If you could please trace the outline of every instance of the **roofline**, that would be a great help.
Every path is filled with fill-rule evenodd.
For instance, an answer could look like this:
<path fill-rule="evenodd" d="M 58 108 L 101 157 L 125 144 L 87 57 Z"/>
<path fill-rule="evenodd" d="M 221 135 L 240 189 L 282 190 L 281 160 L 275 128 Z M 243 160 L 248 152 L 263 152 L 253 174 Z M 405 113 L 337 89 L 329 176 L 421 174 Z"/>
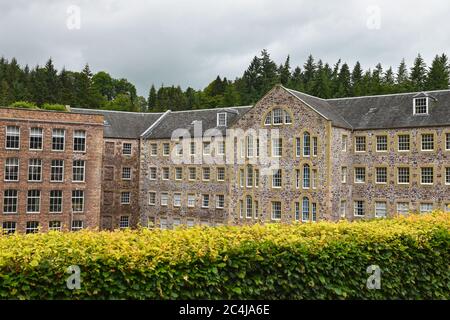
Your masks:
<path fill-rule="evenodd" d="M 95 113 L 108 112 L 115 113 L 119 113 L 136 114 L 140 114 L 144 115 L 149 114 L 163 114 L 163 112 L 136 112 L 128 111 L 112 110 L 100 109 L 82 108 L 71 108 L 71 110 L 87 110 L 92 111 Z"/>
<path fill-rule="evenodd" d="M 333 121 L 324 115 L 315 108 L 309 104 L 299 97 L 294 94 L 291 90 L 285 87 L 282 85 L 280 85 L 280 87 L 287 91 L 290 94 L 306 105 L 315 112 L 324 118 L 324 119 L 333 123 Z M 345 123 L 347 123 L 351 130 L 353 128 L 349 122 L 343 117 L 339 115 Z M 301 94 L 303 94 L 304 93 L 294 90 L 292 90 Z M 308 96 L 316 98 L 318 97 L 316 97 L 309 95 Z M 317 98 L 325 101 L 327 100 L 325 100 L 320 98 Z"/>
<path fill-rule="evenodd" d="M 240 106 L 222 107 L 216 108 L 198 109 L 192 109 L 186 110 L 172 111 L 172 113 L 182 113 L 187 112 L 202 111 L 206 111 L 219 110 L 226 111 L 226 109 L 243 108 L 248 108 L 253 107 L 252 105 L 249 105 L 245 106 Z"/>
<path fill-rule="evenodd" d="M 378 95 L 356 96 L 358 97 L 348 97 L 334 98 L 324 99 L 316 97 L 316 98 L 321 99 L 325 101 L 343 100 L 356 99 L 368 98 L 381 97 L 397 96 L 404 95 L 408 95 L 424 93 L 448 92 L 450 92 L 450 89 L 442 89 L 438 90 L 425 90 L 412 92 L 398 93 L 388 94 Z"/>
<path fill-rule="evenodd" d="M 144 137 L 155 127 L 160 124 L 164 117 L 165 118 L 170 112 L 171 114 L 171 110 L 168 110 L 165 112 L 151 125 L 140 135 L 140 137 Z"/>

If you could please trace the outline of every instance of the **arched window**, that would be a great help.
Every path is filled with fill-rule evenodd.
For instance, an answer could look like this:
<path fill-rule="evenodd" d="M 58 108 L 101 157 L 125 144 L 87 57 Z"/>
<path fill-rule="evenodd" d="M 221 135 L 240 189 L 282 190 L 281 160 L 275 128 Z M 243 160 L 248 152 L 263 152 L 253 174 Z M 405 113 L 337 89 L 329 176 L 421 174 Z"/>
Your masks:
<path fill-rule="evenodd" d="M 253 203 L 252 198 L 251 196 L 247 196 L 246 199 L 246 218 L 252 218 L 253 214 Z"/>
<path fill-rule="evenodd" d="M 310 188 L 310 166 L 308 164 L 304 164 L 303 167 L 303 188 L 306 189 Z"/>
<path fill-rule="evenodd" d="M 266 125 L 273 125 L 290 124 L 292 123 L 292 119 L 289 112 L 281 108 L 276 108 L 269 112 L 266 116 L 264 123 Z"/>
<path fill-rule="evenodd" d="M 303 156 L 310 156 L 310 134 L 307 132 L 305 132 L 303 136 Z"/>
<path fill-rule="evenodd" d="M 302 206 L 302 221 L 309 221 L 309 199 L 307 197 L 303 197 Z"/>

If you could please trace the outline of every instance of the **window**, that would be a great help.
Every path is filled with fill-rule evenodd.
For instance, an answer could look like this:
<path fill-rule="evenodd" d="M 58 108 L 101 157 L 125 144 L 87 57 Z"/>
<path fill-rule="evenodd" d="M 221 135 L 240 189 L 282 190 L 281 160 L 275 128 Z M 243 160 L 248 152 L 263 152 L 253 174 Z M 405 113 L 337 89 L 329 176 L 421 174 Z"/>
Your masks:
<path fill-rule="evenodd" d="M 131 155 L 132 151 L 132 144 L 130 143 L 123 143 L 123 147 L 122 152 L 123 155 Z"/>
<path fill-rule="evenodd" d="M 129 228 L 129 216 L 120 216 L 119 227 L 121 229 Z"/>
<path fill-rule="evenodd" d="M 299 189 L 300 187 L 301 182 L 299 181 L 301 181 L 301 177 L 300 170 L 298 169 L 294 170 L 296 171 L 296 188 Z"/>
<path fill-rule="evenodd" d="M 178 218 L 174 218 L 172 223 L 173 227 L 174 228 L 179 227 L 181 224 L 181 220 Z"/>
<path fill-rule="evenodd" d="M 12 234 L 16 232 L 16 222 L 10 221 L 5 221 L 4 223 L 3 221 L 2 228 L 3 234 Z"/>
<path fill-rule="evenodd" d="M 398 171 L 398 184 L 409 184 L 410 182 L 410 169 L 407 167 L 401 167 L 397 169 Z"/>
<path fill-rule="evenodd" d="M 83 229 L 83 224 L 84 224 L 82 220 L 74 220 L 72 221 L 71 230 L 74 231 L 78 231 Z"/>
<path fill-rule="evenodd" d="M 347 144 L 348 136 L 346 135 L 342 135 L 341 146 L 341 148 L 343 152 L 347 151 Z"/>
<path fill-rule="evenodd" d="M 156 180 L 157 176 L 157 168 L 155 167 L 150 167 L 149 170 L 149 179 L 152 180 Z"/>
<path fill-rule="evenodd" d="M 421 184 L 433 184 L 434 180 L 433 169 L 433 167 L 422 167 L 421 170 Z"/>
<path fill-rule="evenodd" d="M 129 167 L 123 167 L 122 170 L 122 179 L 125 180 L 131 180 L 131 168 Z"/>
<path fill-rule="evenodd" d="M 282 185 L 282 170 L 280 169 L 275 169 L 273 170 L 272 179 L 272 187 L 277 188 L 281 187 Z"/>
<path fill-rule="evenodd" d="M 29 146 L 30 150 L 42 150 L 43 142 L 43 129 L 41 128 L 31 128 L 30 131 L 29 142 Z"/>
<path fill-rule="evenodd" d="M 279 125 L 284 123 L 286 124 L 290 124 L 292 123 L 292 119 L 289 113 L 289 112 L 279 108 L 277 108 L 272 110 L 272 111 L 268 113 L 265 119 L 264 124 L 267 125 L 273 124 L 274 125 Z"/>
<path fill-rule="evenodd" d="M 59 182 L 63 181 L 64 175 L 64 160 L 52 160 L 51 163 L 51 174 L 50 178 L 51 182 Z"/>
<path fill-rule="evenodd" d="M 318 139 L 317 137 L 313 137 L 313 156 L 317 156 L 318 154 Z"/>
<path fill-rule="evenodd" d="M 156 192 L 149 192 L 149 205 L 155 205 L 156 203 Z"/>
<path fill-rule="evenodd" d="M 40 201 L 41 191 L 39 190 L 28 190 L 27 203 L 27 213 L 39 213 L 40 211 Z"/>
<path fill-rule="evenodd" d="M 300 138 L 296 138 L 296 157 L 300 157 L 301 155 L 301 140 Z"/>
<path fill-rule="evenodd" d="M 186 223 L 189 228 L 193 227 L 195 223 L 194 219 L 188 219 L 187 218 Z"/>
<path fill-rule="evenodd" d="M 434 135 L 432 134 L 422 134 L 421 139 L 422 139 L 421 143 L 421 147 L 422 151 L 430 151 L 434 150 Z"/>
<path fill-rule="evenodd" d="M 195 201 L 196 203 L 195 195 L 193 194 L 188 194 L 187 199 L 187 206 L 190 207 L 195 207 Z"/>
<path fill-rule="evenodd" d="M 209 181 L 210 179 L 210 168 L 208 167 L 204 167 L 203 170 L 203 180 L 205 181 Z"/>
<path fill-rule="evenodd" d="M 42 160 L 40 159 L 31 159 L 29 160 L 28 173 L 28 181 L 41 181 L 42 177 Z"/>
<path fill-rule="evenodd" d="M 247 143 L 247 157 L 249 158 L 253 157 L 254 153 L 253 141 L 253 135 L 252 137 L 251 135 L 246 137 Z"/>
<path fill-rule="evenodd" d="M 402 214 L 408 214 L 410 210 L 409 207 L 409 203 L 407 202 L 398 202 L 397 205 L 397 213 Z"/>
<path fill-rule="evenodd" d="M 243 200 L 239 200 L 239 209 L 240 217 L 242 220 L 243 216 L 244 208 L 244 204 Z"/>
<path fill-rule="evenodd" d="M 259 205 L 258 201 L 255 200 L 254 203 L 254 208 L 255 206 L 254 213 L 254 218 L 257 219 L 259 215 Z"/>
<path fill-rule="evenodd" d="M 255 179 L 255 183 L 254 184 L 257 189 L 259 186 L 259 169 L 255 169 L 254 172 Z"/>
<path fill-rule="evenodd" d="M 61 231 L 62 229 L 61 221 L 49 221 L 49 225 L 48 227 L 49 231 Z"/>
<path fill-rule="evenodd" d="M 174 193 L 173 198 L 173 206 L 176 207 L 181 207 L 181 194 L 179 193 Z"/>
<path fill-rule="evenodd" d="M 365 152 L 366 150 L 366 137 L 364 136 L 356 136 L 355 139 L 355 152 Z"/>
<path fill-rule="evenodd" d="M 226 126 L 227 124 L 227 113 L 218 113 L 217 116 L 217 125 L 218 127 L 222 126 Z"/>
<path fill-rule="evenodd" d="M 161 193 L 161 206 L 168 206 L 169 198 L 167 193 Z"/>
<path fill-rule="evenodd" d="M 277 201 L 273 201 L 272 204 L 272 220 L 280 220 L 281 218 L 281 213 L 282 215 L 281 208 L 281 202 Z"/>
<path fill-rule="evenodd" d="M 283 122 L 283 110 L 281 109 L 275 109 L 272 111 L 273 119 L 273 124 L 282 124 Z"/>
<path fill-rule="evenodd" d="M 16 126 L 7 126 L 6 129 L 6 133 L 5 148 L 8 149 L 19 149 L 20 147 L 20 128 Z"/>
<path fill-rule="evenodd" d="M 312 203 L 311 205 L 311 209 L 312 221 L 315 222 L 317 221 L 317 203 Z"/>
<path fill-rule="evenodd" d="M 224 203 L 225 199 L 224 195 L 216 195 L 216 208 L 221 209 L 225 208 L 224 207 Z"/>
<path fill-rule="evenodd" d="M 376 170 L 376 183 L 382 184 L 386 184 L 387 182 L 387 168 L 385 167 L 377 167 Z"/>
<path fill-rule="evenodd" d="M 446 167 L 445 170 L 445 184 L 449 185 L 450 183 L 450 167 Z"/>
<path fill-rule="evenodd" d="M 341 167 L 341 181 L 342 183 L 346 183 L 347 181 L 347 173 L 348 175 L 347 171 L 348 173 L 347 167 Z"/>
<path fill-rule="evenodd" d="M 358 167 L 356 168 L 355 169 L 355 178 L 354 182 L 357 183 L 365 183 L 365 178 L 366 180 L 365 173 L 365 168 L 363 167 Z"/>
<path fill-rule="evenodd" d="M 251 196 L 246 196 L 246 218 L 252 218 L 253 214 L 253 201 Z"/>
<path fill-rule="evenodd" d="M 82 190 L 73 190 L 72 193 L 72 211 L 75 212 L 83 212 L 84 210 L 84 191 Z"/>
<path fill-rule="evenodd" d="M 282 139 L 280 138 L 276 138 L 272 139 L 272 156 L 277 157 L 281 157 L 282 155 Z"/>
<path fill-rule="evenodd" d="M 310 156 L 310 134 L 307 132 L 306 131 L 303 135 L 303 156 Z"/>
<path fill-rule="evenodd" d="M 163 143 L 163 156 L 169 156 L 170 152 L 170 144 L 168 143 Z"/>
<path fill-rule="evenodd" d="M 378 201 L 376 202 L 375 203 L 375 217 L 386 217 L 387 211 L 387 203 L 382 201 Z"/>
<path fill-rule="evenodd" d="M 7 214 L 8 213 L 17 213 L 18 197 L 18 192 L 19 191 L 15 190 L 8 189 L 4 191 L 3 206 L 3 213 Z"/>
<path fill-rule="evenodd" d="M 64 151 L 65 147 L 65 130 L 63 129 L 53 129 L 52 132 L 52 150 L 55 151 Z"/>
<path fill-rule="evenodd" d="M 164 230 L 168 229 L 168 223 L 166 218 L 160 218 L 160 229 Z"/>
<path fill-rule="evenodd" d="M 345 200 L 341 200 L 340 205 L 340 216 L 344 218 L 346 217 L 347 205 L 347 201 Z"/>
<path fill-rule="evenodd" d="M 418 98 L 414 98 L 413 100 L 414 108 L 414 114 L 428 114 L 428 98 L 426 97 L 422 97 Z"/>
<path fill-rule="evenodd" d="M 61 213 L 62 211 L 62 196 L 63 194 L 61 190 L 52 190 L 51 189 L 50 194 L 49 213 Z"/>
<path fill-rule="evenodd" d="M 410 135 L 406 135 L 406 134 L 404 135 L 399 135 L 398 138 L 398 151 L 410 151 Z"/>
<path fill-rule="evenodd" d="M 224 181 L 225 179 L 225 168 L 220 167 L 218 168 L 217 169 L 217 181 Z"/>
<path fill-rule="evenodd" d="M 73 182 L 84 182 L 85 174 L 85 161 L 83 160 L 74 160 L 73 163 L 73 176 L 72 178 Z"/>
<path fill-rule="evenodd" d="M 183 172 L 182 167 L 176 167 L 175 170 L 175 180 L 182 180 L 183 174 Z"/>
<path fill-rule="evenodd" d="M 387 143 L 388 139 L 386 135 L 381 135 L 383 136 L 376 136 L 376 151 L 380 152 L 387 151 L 388 149 L 388 145 Z"/>
<path fill-rule="evenodd" d="M 163 168 L 162 169 L 162 180 L 169 180 L 170 176 L 170 168 L 166 167 L 165 167 Z"/>
<path fill-rule="evenodd" d="M 450 150 L 450 133 L 446 133 L 446 145 L 445 149 L 448 150 Z"/>
<path fill-rule="evenodd" d="M 300 204 L 299 202 L 295 202 L 294 207 L 294 217 L 296 221 L 299 221 L 300 217 Z"/>
<path fill-rule="evenodd" d="M 130 192 L 121 192 L 121 204 L 130 204 Z"/>
<path fill-rule="evenodd" d="M 309 189 L 310 187 L 310 166 L 308 164 L 304 164 L 303 167 L 303 185 L 302 185 L 304 189 Z"/>
<path fill-rule="evenodd" d="M 182 143 L 176 143 L 175 146 L 176 155 L 178 156 L 182 156 L 183 154 L 183 147 Z"/>
<path fill-rule="evenodd" d="M 357 216 L 364 216 L 365 214 L 365 210 L 364 201 L 360 200 L 356 200 L 358 201 L 354 201 L 354 215 Z"/>
<path fill-rule="evenodd" d="M 203 142 L 203 155 L 210 155 L 211 153 L 211 143 L 209 142 Z"/>
<path fill-rule="evenodd" d="M 194 167 L 190 167 L 189 170 L 189 180 L 196 180 L 196 168 Z"/>
<path fill-rule="evenodd" d="M 86 132 L 83 130 L 76 130 L 75 132 L 74 130 L 73 144 L 73 148 L 75 152 L 85 152 L 86 150 Z"/>
<path fill-rule="evenodd" d="M 252 166 L 247 166 L 247 187 L 252 187 L 253 185 L 253 170 Z"/>
<path fill-rule="evenodd" d="M 19 159 L 17 158 L 7 158 L 5 162 L 5 176 L 4 180 L 7 181 L 18 181 L 19 179 Z"/>
<path fill-rule="evenodd" d="M 433 209 L 433 204 L 431 203 L 421 203 L 420 206 L 420 213 L 428 213 L 432 211 Z"/>
<path fill-rule="evenodd" d="M 191 143 L 190 141 L 190 155 L 193 156 L 196 154 L 196 143 L 192 141 Z"/>
<path fill-rule="evenodd" d="M 203 194 L 202 197 L 202 208 L 208 208 L 209 206 L 209 202 L 210 196 L 207 194 Z"/>
<path fill-rule="evenodd" d="M 259 157 L 260 155 L 260 141 L 258 137 L 256 140 L 256 157 Z"/>
<path fill-rule="evenodd" d="M 219 155 L 223 155 L 225 154 L 226 146 L 225 141 L 219 141 L 221 140 L 217 141 L 217 154 Z"/>
<path fill-rule="evenodd" d="M 309 221 L 309 199 L 306 197 L 304 197 L 302 201 L 302 221 L 304 222 Z"/>
<path fill-rule="evenodd" d="M 240 157 L 243 158 L 245 157 L 245 141 L 243 138 L 239 140 L 240 152 Z"/>
<path fill-rule="evenodd" d="M 157 145 L 156 143 L 152 143 L 150 146 L 150 147 L 151 153 L 150 151 L 151 156 L 157 156 Z"/>
<path fill-rule="evenodd" d="M 244 187 L 244 183 L 245 177 L 244 169 L 240 169 L 239 171 L 240 183 L 240 187 L 244 188 L 242 187 Z"/>
<path fill-rule="evenodd" d="M 39 222 L 37 221 L 27 221 L 26 226 L 26 234 L 37 233 L 39 229 Z"/>

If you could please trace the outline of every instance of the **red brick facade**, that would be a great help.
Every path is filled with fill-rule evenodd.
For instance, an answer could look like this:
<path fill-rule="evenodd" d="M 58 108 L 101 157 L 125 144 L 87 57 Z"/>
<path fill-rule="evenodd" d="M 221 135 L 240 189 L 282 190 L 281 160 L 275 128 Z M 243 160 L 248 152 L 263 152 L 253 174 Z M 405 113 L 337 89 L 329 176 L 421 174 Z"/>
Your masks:
<path fill-rule="evenodd" d="M 50 221 L 55 229 L 70 230 L 71 226 L 87 228 L 98 228 L 100 218 L 101 174 L 103 147 L 103 117 L 99 115 L 90 115 L 65 112 L 42 111 L 6 108 L 0 108 L 0 200 L 2 213 L 0 217 L 0 227 L 9 228 L 15 227 L 18 232 L 32 231 L 36 227 L 43 231 L 49 230 Z M 63 168 L 62 181 L 51 180 L 52 164 L 56 164 L 55 160 L 63 160 Z M 19 140 L 17 148 L 7 148 L 7 127 L 16 137 L 11 140 Z M 18 176 L 7 174 L 6 163 L 15 165 L 17 160 L 18 165 L 10 169 L 13 173 L 18 169 Z M 81 151 L 74 150 L 74 135 L 75 131 L 85 138 L 77 140 L 78 147 Z M 33 150 L 30 145 L 30 137 L 33 133 L 37 134 L 36 143 Z M 74 165 L 81 168 L 76 170 L 78 183 L 73 181 Z M 50 195 L 53 195 L 52 206 L 55 213 L 51 213 Z M 58 133 L 64 138 L 53 141 Z M 63 150 L 53 150 L 57 143 Z M 39 181 L 30 181 L 30 172 L 33 179 Z M 73 200 L 75 204 L 75 212 L 73 212 Z"/>

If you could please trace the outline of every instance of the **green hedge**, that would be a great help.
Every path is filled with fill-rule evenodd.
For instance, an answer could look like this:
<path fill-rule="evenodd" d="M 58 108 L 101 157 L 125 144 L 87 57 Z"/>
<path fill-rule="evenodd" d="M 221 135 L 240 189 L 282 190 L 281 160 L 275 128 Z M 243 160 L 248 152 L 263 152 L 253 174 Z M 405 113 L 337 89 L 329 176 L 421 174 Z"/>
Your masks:
<path fill-rule="evenodd" d="M 45 110 L 60 111 L 68 111 L 65 105 L 59 104 L 52 104 L 44 103 L 41 108 L 41 109 Z"/>
<path fill-rule="evenodd" d="M 10 107 L 15 108 L 19 108 L 34 109 L 38 109 L 38 108 L 34 103 L 26 101 L 16 101 L 10 105 Z"/>
<path fill-rule="evenodd" d="M 9 299 L 246 299 L 449 299 L 450 285 L 449 261 L 450 229 L 450 213 L 434 213 L 428 215 L 360 222 L 325 222 L 291 225 L 273 224 L 242 227 L 201 227 L 173 230 L 150 230 L 105 232 L 85 231 L 70 233 L 51 232 L 46 234 L 0 236 L 0 298 Z M 81 290 L 66 289 L 66 268 L 71 265 L 78 265 L 81 270 Z M 366 285 L 369 275 L 366 270 L 369 265 L 378 265 L 381 269 L 381 290 L 368 290 Z"/>

